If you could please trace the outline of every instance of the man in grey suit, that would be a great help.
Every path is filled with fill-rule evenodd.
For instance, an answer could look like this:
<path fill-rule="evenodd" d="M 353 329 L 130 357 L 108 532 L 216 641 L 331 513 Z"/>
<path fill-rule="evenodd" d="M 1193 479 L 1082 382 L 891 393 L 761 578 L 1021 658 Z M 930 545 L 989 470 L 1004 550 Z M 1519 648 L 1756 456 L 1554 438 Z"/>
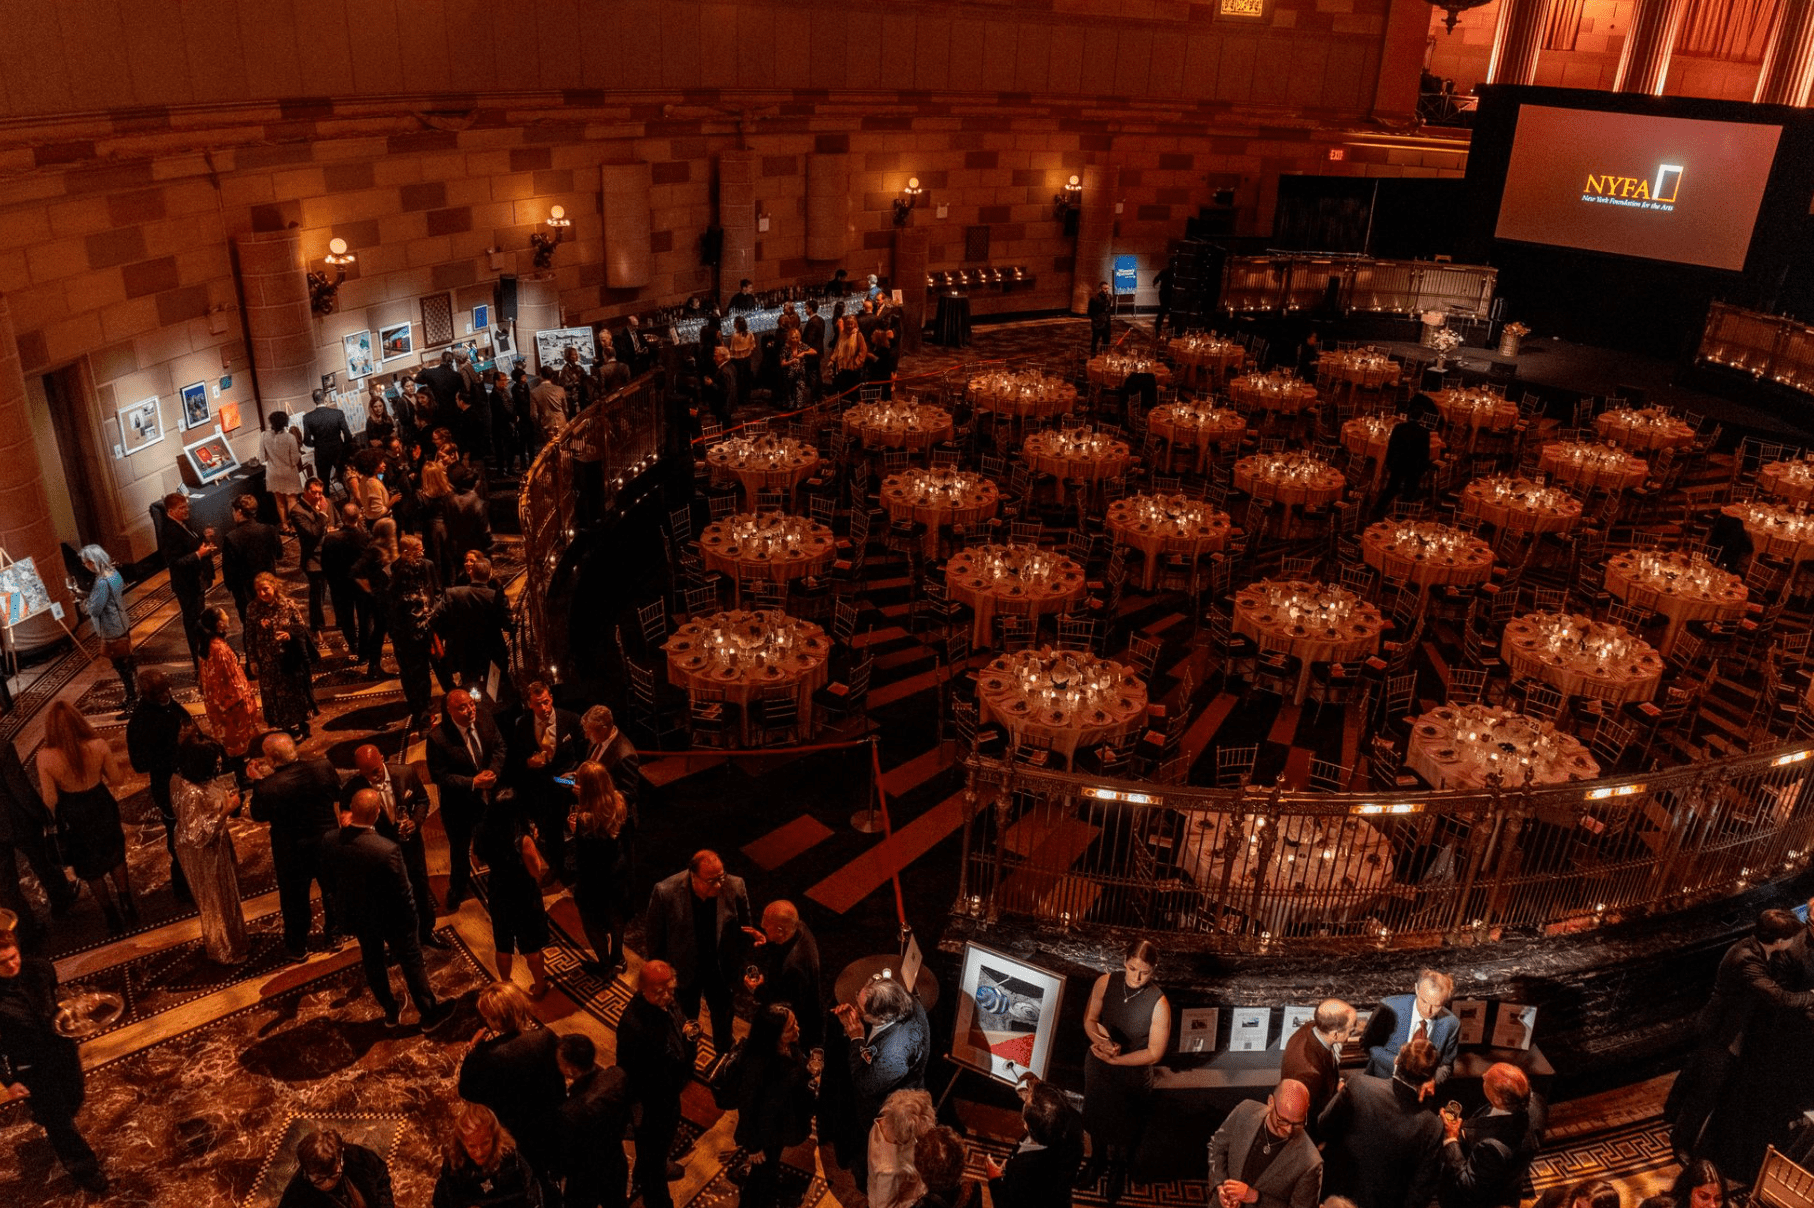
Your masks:
<path fill-rule="evenodd" d="M 1245 1204 L 1256 1204 L 1261 1208 L 1314 1208 L 1319 1203 L 1323 1160 L 1306 1132 L 1310 1097 L 1306 1087 L 1294 1080 L 1283 1079 L 1263 1104 L 1248 1099 L 1231 1111 L 1208 1145 L 1209 1184 L 1220 1208 L 1239 1208 Z"/>
<path fill-rule="evenodd" d="M 1433 1076 L 1421 1090 L 1425 1098 L 1450 1076 L 1458 1050 L 1459 1020 L 1448 1007 L 1453 988 L 1452 978 L 1442 972 L 1426 968 L 1419 973 L 1414 994 L 1389 996 L 1383 999 L 1369 1021 L 1360 1043 L 1369 1056 L 1366 1074 L 1386 1080 L 1393 1076 L 1399 1050 L 1411 1038 L 1427 1039 L 1438 1050 L 1438 1063 Z"/>
<path fill-rule="evenodd" d="M 714 1045 L 721 1054 L 729 1051 L 732 1043 L 732 987 L 740 983 L 742 958 L 760 932 L 752 926 L 749 900 L 744 880 L 726 873 L 721 857 L 711 850 L 701 850 L 695 854 L 686 869 L 654 885 L 645 918 L 646 958 L 665 961 L 675 969 L 676 1000 L 684 1019 L 696 1019 L 702 996 L 709 1009 Z"/>

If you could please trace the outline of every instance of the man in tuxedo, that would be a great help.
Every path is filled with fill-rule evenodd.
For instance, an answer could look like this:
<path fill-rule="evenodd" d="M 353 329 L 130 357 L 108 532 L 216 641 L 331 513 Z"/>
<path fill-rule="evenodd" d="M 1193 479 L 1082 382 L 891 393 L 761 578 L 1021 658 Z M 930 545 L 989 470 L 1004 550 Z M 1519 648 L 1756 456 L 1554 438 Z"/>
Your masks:
<path fill-rule="evenodd" d="M 1284 1044 L 1280 1076 L 1303 1083 L 1310 1096 L 1310 1128 L 1313 1138 L 1320 1136 L 1317 1121 L 1340 1086 L 1339 1063 L 1342 1038 L 1348 1034 L 1355 1020 L 1355 1011 L 1349 1004 L 1337 999 L 1328 999 L 1319 1004 L 1313 1017 L 1300 1026 Z"/>
<path fill-rule="evenodd" d="M 758 1009 L 777 1002 L 790 1006 L 799 1025 L 802 1046 L 809 1048 L 819 1045 L 823 1036 L 824 1012 L 821 1007 L 821 964 L 815 938 L 800 918 L 797 907 L 787 900 L 769 902 L 762 915 L 760 936 L 749 961 L 760 971 L 752 980 L 746 973 L 745 981 Z"/>
<path fill-rule="evenodd" d="M 499 782 L 506 764 L 506 745 L 488 709 L 482 708 L 469 690 L 458 690 L 444 695 L 440 720 L 429 732 L 426 745 L 430 779 L 438 788 L 440 813 L 449 844 L 449 885 L 446 908 L 449 912 L 457 910 L 462 899 L 471 893 L 471 847 L 474 830 Z"/>
<path fill-rule="evenodd" d="M 485 552 L 491 548 L 493 540 L 487 503 L 476 491 L 477 477 L 468 466 L 456 466 L 448 476 L 454 492 L 448 499 L 445 522 L 447 547 L 454 557 L 462 557 L 466 552 L 474 550 Z"/>
<path fill-rule="evenodd" d="M 438 416 L 452 416 L 456 397 L 462 386 L 462 378 L 455 366 L 455 359 L 451 351 L 442 353 L 436 365 L 418 372 L 418 383 L 434 396 Z"/>
<path fill-rule="evenodd" d="M 356 659 L 361 648 L 363 599 L 353 579 L 353 569 L 370 545 L 370 536 L 359 508 L 355 503 L 341 505 L 341 524 L 324 536 L 321 548 L 321 573 L 333 605 L 336 625 L 344 637 L 349 654 Z"/>
<path fill-rule="evenodd" d="M 1443 1129 L 1437 1115 L 1421 1105 L 1422 1089 L 1432 1078 L 1439 1053 L 1430 1041 L 1413 1037 L 1400 1048 L 1390 1080 L 1363 1074 L 1350 1078 L 1333 1099 L 1320 1121 L 1324 1139 L 1325 1193 L 1347 1197 L 1368 1208 L 1428 1208 L 1436 1194 L 1440 1173 Z"/>
<path fill-rule="evenodd" d="M 1099 282 L 1098 291 L 1090 297 L 1087 307 L 1091 338 L 1090 356 L 1094 357 L 1100 349 L 1110 343 L 1112 302 L 1108 281 Z"/>
<path fill-rule="evenodd" d="M 320 867 L 322 845 L 339 827 L 336 809 L 340 786 L 338 776 L 326 758 L 299 759 L 294 740 L 282 732 L 265 736 L 262 751 L 272 770 L 257 780 L 250 801 L 251 819 L 268 824 L 286 949 L 292 961 L 305 960 L 311 922 L 310 883 L 321 884 L 327 945 L 336 948 L 345 939 L 332 884 Z"/>
<path fill-rule="evenodd" d="M 448 588 L 443 594 L 441 606 L 436 618 L 436 628 L 443 640 L 449 671 L 458 675 L 462 687 L 484 689 L 493 664 L 506 669 L 509 665 L 509 650 L 506 635 L 511 621 L 502 590 L 493 584 L 491 561 L 479 551 L 467 551 L 464 562 L 468 584 Z"/>
<path fill-rule="evenodd" d="M 1319 1203 L 1323 1160 L 1305 1130 L 1308 1119 L 1309 1095 L 1303 1084 L 1284 1078 L 1264 1103 L 1246 1099 L 1231 1111 L 1208 1144 L 1209 1185 L 1219 1208 L 1239 1208 L 1244 1203 L 1256 1203 L 1259 1208 L 1314 1208 Z M 1250 1191 L 1258 1198 L 1248 1200 Z"/>
<path fill-rule="evenodd" d="M 816 402 L 822 396 L 824 383 L 822 368 L 825 358 L 826 324 L 824 318 L 820 316 L 818 302 L 809 300 L 805 304 L 806 316 L 801 329 L 801 343 L 814 353 L 805 361 L 807 382 L 812 399 Z"/>
<path fill-rule="evenodd" d="M 1541 1109 L 1534 1101 L 1526 1075 L 1516 1066 L 1502 1062 L 1490 1066 L 1482 1078 L 1486 1105 L 1466 1120 L 1444 1112 L 1441 1117 L 1444 1132 L 1443 1165 L 1438 1199 L 1443 1208 L 1493 1208 L 1520 1203 L 1523 1180 L 1541 1137 Z"/>
<path fill-rule="evenodd" d="M 365 979 L 383 1012 L 387 1028 L 400 1025 L 400 1006 L 389 983 L 386 950 L 401 968 L 407 990 L 419 1013 L 421 1028 L 433 1029 L 453 1014 L 454 1004 L 438 1002 L 427 975 L 418 938 L 418 911 L 403 853 L 397 844 L 376 831 L 377 820 L 386 808 L 379 791 L 363 787 L 352 793 L 343 825 L 323 840 L 323 862 L 336 889 L 340 906 L 358 940 Z"/>
<path fill-rule="evenodd" d="M 12 741 L 0 740 L 0 910 L 13 911 L 23 940 L 35 950 L 42 930 L 28 903 L 19 881 L 18 858 L 23 854 L 49 898 L 53 917 L 60 917 L 73 907 L 79 894 L 75 884 L 70 881 L 58 855 L 46 837 L 54 822 L 42 799 L 36 780 L 27 773 Z"/>
<path fill-rule="evenodd" d="M 274 573 L 283 555 L 282 539 L 276 527 L 258 520 L 258 499 L 249 493 L 234 498 L 232 506 L 234 522 L 222 540 L 221 557 L 221 576 L 233 599 L 242 630 L 245 625 L 246 608 L 253 594 L 253 583 L 258 573 Z"/>
<path fill-rule="evenodd" d="M 676 992 L 684 1019 L 696 1019 L 702 996 L 709 1010 L 715 1044 L 722 1051 L 730 1050 L 733 1018 L 731 990 L 750 940 L 757 934 L 751 924 L 748 894 L 743 879 L 726 873 L 722 859 L 713 851 L 703 849 L 694 855 L 687 868 L 657 883 L 652 889 L 645 919 L 645 949 L 649 956 L 668 962 L 677 977 Z"/>
<path fill-rule="evenodd" d="M 1452 978 L 1438 971 L 1424 968 L 1417 978 L 1415 994 L 1387 996 L 1372 1016 L 1360 1043 L 1369 1056 L 1366 1073 L 1378 1078 L 1390 1078 L 1396 1066 L 1398 1050 L 1411 1038 L 1426 1039 L 1437 1048 L 1438 1060 L 1428 1085 L 1421 1089 L 1426 1097 L 1451 1075 L 1458 1047 L 1459 1020 L 1447 1006 L 1452 994 Z"/>
<path fill-rule="evenodd" d="M 922 1088 L 931 1048 L 929 1022 L 924 1008 L 916 996 L 897 980 L 883 979 L 869 982 L 858 992 L 856 1004 L 842 1003 L 832 1009 L 848 1041 L 846 1059 L 853 1102 L 852 1118 L 859 1122 L 875 1119 L 886 1099 L 896 1090 Z M 860 1145 L 853 1154 L 854 1162 L 847 1164 L 861 1186 L 867 1181 L 867 1151 Z"/>
<path fill-rule="evenodd" d="M 642 782 L 638 757 L 632 744 L 615 724 L 613 711 L 605 705 L 596 705 L 587 710 L 582 719 L 584 742 L 583 760 L 601 764 L 606 767 L 616 788 L 625 800 L 628 823 L 633 827 L 637 824 L 639 795 Z"/>
<path fill-rule="evenodd" d="M 316 475 L 325 482 L 330 481 L 344 466 L 353 445 L 353 438 L 342 410 L 325 403 L 325 392 L 319 388 L 312 392 L 312 408 L 301 418 L 304 446 L 315 449 Z"/>
<path fill-rule="evenodd" d="M 197 632 L 206 594 L 214 579 L 215 570 L 213 558 L 217 550 L 211 529 L 198 534 L 190 526 L 190 500 L 182 493 L 171 493 L 164 498 L 164 517 L 158 533 L 159 551 L 169 572 L 172 591 L 178 601 L 192 659 L 199 666 L 200 651 L 198 644 Z"/>
<path fill-rule="evenodd" d="M 334 523 L 333 512 L 327 500 L 324 484 L 317 478 L 310 478 L 288 513 L 288 520 L 297 535 L 299 547 L 299 563 L 308 583 L 308 613 L 310 630 L 317 635 L 325 628 L 326 579 L 323 571 L 322 546 Z"/>
<path fill-rule="evenodd" d="M 126 726 L 126 742 L 129 761 L 134 770 L 147 775 L 149 793 L 165 828 L 172 888 L 179 901 L 193 900 L 176 851 L 176 820 L 171 791 L 171 779 L 175 774 L 179 747 L 185 729 L 195 724 L 193 716 L 174 696 L 169 676 L 159 668 L 148 668 L 139 676 L 140 702 Z"/>
<path fill-rule="evenodd" d="M 613 334 L 613 344 L 617 360 L 630 368 L 633 373 L 639 374 L 647 369 L 652 358 L 648 344 L 642 337 L 637 316 L 632 315 L 627 318 L 626 324 Z"/>
<path fill-rule="evenodd" d="M 74 1123 L 85 1097 L 85 1076 L 76 1041 L 60 1034 L 56 1028 L 58 978 L 54 963 L 45 958 L 22 954 L 15 929 L 17 921 L 0 910 L 0 1104 L 24 1098 L 31 1116 L 44 1130 L 59 1161 L 83 1190 L 104 1197 L 109 1185 L 95 1153 Z"/>
<path fill-rule="evenodd" d="M 449 944 L 435 933 L 436 913 L 430 890 L 422 828 L 430 811 L 430 798 L 414 766 L 404 762 L 386 762 L 377 746 L 367 743 L 354 751 L 355 770 L 340 791 L 340 812 L 350 812 L 355 794 L 368 789 L 378 794 L 381 807 L 373 825 L 379 835 L 398 846 L 408 878 L 418 923 L 417 934 L 423 947 L 446 948 Z"/>
<path fill-rule="evenodd" d="M 601 1067 L 596 1064 L 596 1046 L 590 1038 L 577 1032 L 560 1037 L 556 1060 L 567 1086 L 567 1098 L 558 1109 L 557 1128 L 562 1170 L 565 1176 L 564 1208 L 624 1208 L 628 1171 L 623 1144 L 630 1118 L 632 1095 L 628 1074 L 619 1066 Z"/>
<path fill-rule="evenodd" d="M 579 716 L 556 707 L 550 689 L 540 681 L 530 683 L 524 695 L 529 710 L 518 720 L 511 734 L 509 771 L 506 778 L 517 794 L 519 809 L 537 828 L 540 845 L 551 867 L 566 880 L 564 861 L 566 846 L 566 819 L 573 796 L 571 787 L 557 782 L 570 776 L 582 759 L 583 733 Z"/>
<path fill-rule="evenodd" d="M 748 279 L 741 279 L 738 288 L 725 305 L 725 313 L 745 312 L 757 309 L 757 303 L 752 291 L 752 282 Z"/>
<path fill-rule="evenodd" d="M 617 1066 L 625 1072 L 634 1101 L 641 1107 L 641 1118 L 636 1130 L 634 1182 L 645 1208 L 673 1208 L 668 1186 L 668 1157 L 681 1116 L 680 1095 L 691 1079 L 697 1054 L 697 1024 L 691 1024 L 676 1004 L 676 972 L 665 960 L 650 958 L 638 970 L 638 995 L 625 1007 L 617 1031 Z"/>

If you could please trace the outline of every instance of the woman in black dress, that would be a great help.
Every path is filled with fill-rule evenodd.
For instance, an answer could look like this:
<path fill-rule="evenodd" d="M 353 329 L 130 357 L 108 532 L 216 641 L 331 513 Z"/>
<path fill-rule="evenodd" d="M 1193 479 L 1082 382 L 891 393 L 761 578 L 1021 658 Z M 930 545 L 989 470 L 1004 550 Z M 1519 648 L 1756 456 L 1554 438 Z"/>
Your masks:
<path fill-rule="evenodd" d="M 525 864 L 526 852 L 541 858 L 525 819 L 512 800 L 494 800 L 485 811 L 474 836 L 474 850 L 489 867 L 488 902 L 499 981 L 510 980 L 514 953 L 522 953 L 532 974 L 531 998 L 540 999 L 548 988 L 542 951 L 549 942 L 549 929 L 540 886 Z"/>
<path fill-rule="evenodd" d="M 756 1014 L 749 1035 L 740 1047 L 737 1105 L 740 1112 L 733 1140 L 749 1154 L 750 1170 L 739 1204 L 741 1208 L 773 1208 L 780 1194 L 780 1157 L 785 1148 L 804 1142 L 810 1134 L 814 1104 L 806 1058 L 798 1046 L 800 1031 L 796 1017 L 785 1003 L 771 1003 Z"/>
<path fill-rule="evenodd" d="M 629 889 L 631 870 L 629 840 L 625 832 L 627 805 L 604 765 L 590 760 L 582 763 L 574 775 L 579 797 L 566 822 L 573 841 L 578 874 L 572 891 L 585 934 L 597 957 L 591 971 L 608 980 L 624 967 L 623 933 L 630 910 Z"/>
<path fill-rule="evenodd" d="M 463 1099 L 489 1107 L 521 1147 L 523 1157 L 547 1188 L 556 1151 L 556 1116 L 565 1096 L 565 1082 L 557 1064 L 558 1035 L 538 1022 L 528 999 L 514 983 L 502 980 L 487 987 L 478 994 L 477 1007 L 486 1025 L 475 1037 L 461 1065 L 457 1091 Z"/>
<path fill-rule="evenodd" d="M 1163 1057 L 1170 1038 L 1171 1016 L 1170 1004 L 1154 980 L 1158 951 L 1149 941 L 1137 940 L 1126 948 L 1122 970 L 1100 976 L 1093 987 L 1083 1026 L 1092 1047 L 1085 1060 L 1084 1124 L 1092 1139 L 1091 1173 L 1105 1160 L 1109 1169 L 1108 1200 L 1115 1203 L 1125 1182 L 1127 1166 L 1136 1153 L 1144 1126 L 1152 1082 L 1152 1066 Z"/>
<path fill-rule="evenodd" d="M 111 745 L 69 701 L 53 701 L 47 715 L 44 746 L 38 756 L 39 791 L 53 815 L 63 858 L 89 887 L 103 911 L 110 934 L 122 934 L 127 921 L 138 921 L 139 911 L 128 878 L 125 841 L 119 808 L 110 786 L 122 784 L 124 775 Z"/>

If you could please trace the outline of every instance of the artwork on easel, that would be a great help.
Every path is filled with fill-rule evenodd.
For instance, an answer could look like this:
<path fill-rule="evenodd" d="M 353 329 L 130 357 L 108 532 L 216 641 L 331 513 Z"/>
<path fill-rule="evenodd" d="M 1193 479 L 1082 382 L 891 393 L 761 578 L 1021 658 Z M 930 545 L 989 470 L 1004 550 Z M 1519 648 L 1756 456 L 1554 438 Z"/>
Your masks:
<path fill-rule="evenodd" d="M 0 623 L 10 628 L 37 614 L 52 610 L 52 602 L 31 556 L 0 565 L 0 599 L 4 599 L 4 619 Z"/>
<path fill-rule="evenodd" d="M 1025 1072 L 1045 1078 L 1063 997 L 1064 976 L 978 945 L 966 944 L 958 994 L 956 1023 L 950 1055 L 954 1061 L 1013 1086 Z"/>

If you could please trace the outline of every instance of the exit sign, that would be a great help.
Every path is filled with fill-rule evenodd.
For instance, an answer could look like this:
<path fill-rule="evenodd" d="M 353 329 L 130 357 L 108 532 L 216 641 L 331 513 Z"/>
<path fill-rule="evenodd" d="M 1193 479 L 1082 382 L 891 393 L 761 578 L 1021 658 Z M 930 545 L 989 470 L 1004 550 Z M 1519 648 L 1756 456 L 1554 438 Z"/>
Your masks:
<path fill-rule="evenodd" d="M 1330 161 L 1341 161 L 1345 159 L 1345 148 L 1337 147 L 1328 148 L 1327 157 Z"/>

